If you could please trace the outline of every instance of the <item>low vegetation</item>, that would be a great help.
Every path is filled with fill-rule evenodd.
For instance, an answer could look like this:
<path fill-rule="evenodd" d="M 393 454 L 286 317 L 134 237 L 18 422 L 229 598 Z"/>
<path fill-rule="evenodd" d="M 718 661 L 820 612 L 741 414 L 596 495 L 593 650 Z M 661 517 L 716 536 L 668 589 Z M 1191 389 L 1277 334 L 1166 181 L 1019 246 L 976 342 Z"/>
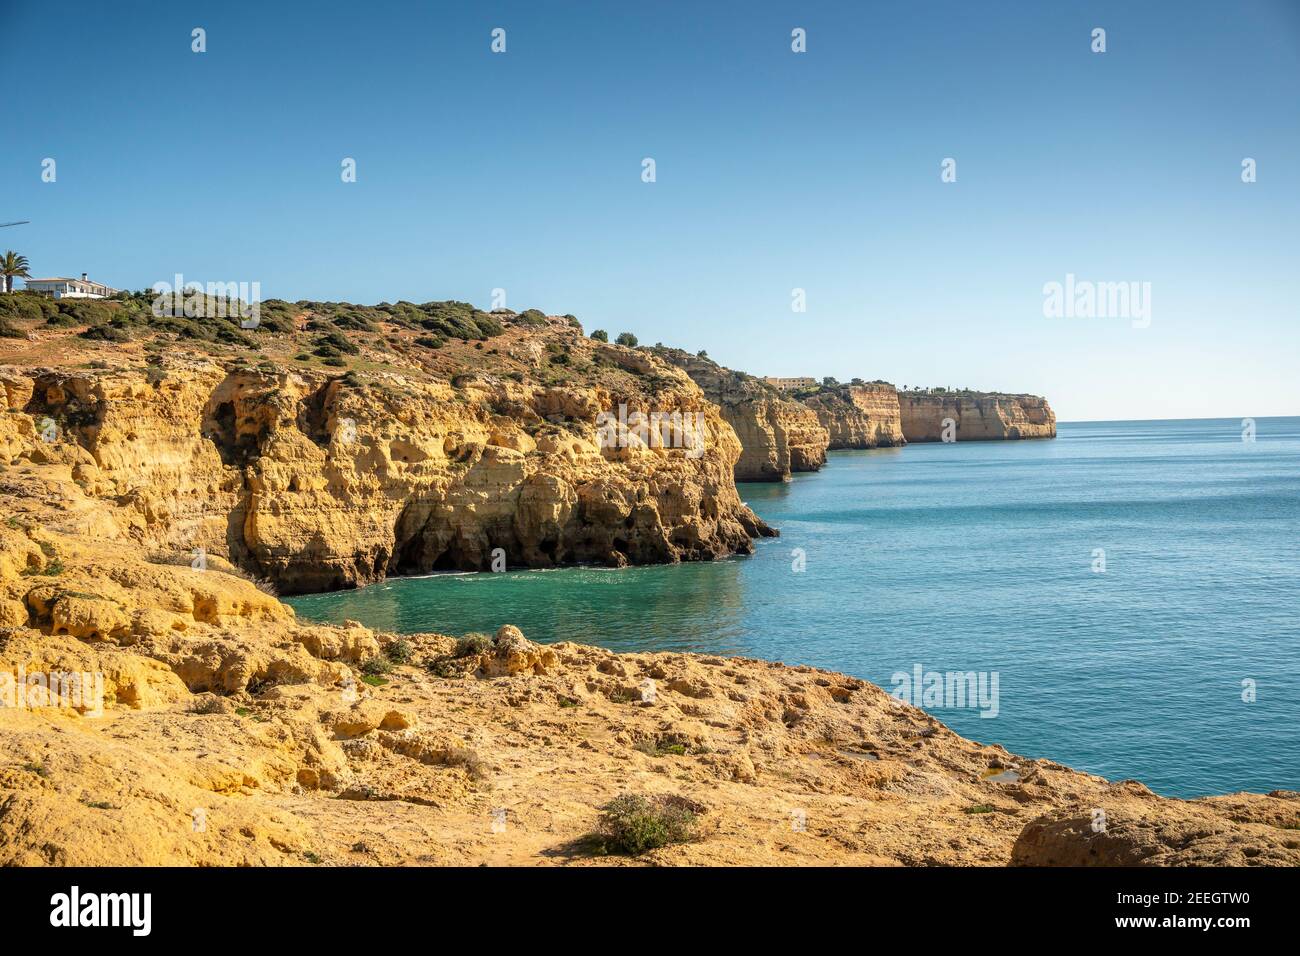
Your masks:
<path fill-rule="evenodd" d="M 413 655 L 412 645 L 404 639 L 398 639 L 389 643 L 384 649 L 383 653 L 385 658 L 394 665 L 405 665 L 411 662 Z"/>
<path fill-rule="evenodd" d="M 697 836 L 699 815 L 704 811 L 701 805 L 679 796 L 623 794 L 601 807 L 597 835 L 607 852 L 635 855 L 671 844 L 689 842 Z"/>
<path fill-rule="evenodd" d="M 258 304 L 257 324 L 240 324 L 249 311 L 245 304 L 231 298 L 198 294 L 159 294 L 149 289 L 122 293 L 106 300 L 58 300 L 26 290 L 0 296 L 0 336 L 23 337 L 22 322 L 35 327 L 66 328 L 85 326 L 79 336 L 92 340 L 123 342 L 154 333 L 172 334 L 181 339 L 219 343 L 254 348 L 265 334 L 294 334 L 303 318 L 316 355 L 327 360 L 358 351 L 343 332 L 377 333 L 384 324 L 421 331 L 420 344 L 437 348 L 447 339 L 484 340 L 504 332 L 503 320 L 523 318 L 484 312 L 470 304 L 453 300 L 417 304 L 404 301 L 367 306 L 336 302 L 265 300 Z M 538 315 L 544 325 L 546 317 L 536 310 L 528 310 L 526 322 L 533 325 Z"/>
<path fill-rule="evenodd" d="M 383 655 L 379 655 L 370 658 L 363 662 L 360 669 L 363 675 L 374 677 L 381 676 L 389 673 L 393 670 L 393 665 L 387 657 Z"/>
<path fill-rule="evenodd" d="M 463 658 L 471 656 L 476 656 L 490 650 L 493 645 L 493 639 L 490 635 L 479 632 L 470 632 L 458 639 L 453 655 L 457 658 Z"/>

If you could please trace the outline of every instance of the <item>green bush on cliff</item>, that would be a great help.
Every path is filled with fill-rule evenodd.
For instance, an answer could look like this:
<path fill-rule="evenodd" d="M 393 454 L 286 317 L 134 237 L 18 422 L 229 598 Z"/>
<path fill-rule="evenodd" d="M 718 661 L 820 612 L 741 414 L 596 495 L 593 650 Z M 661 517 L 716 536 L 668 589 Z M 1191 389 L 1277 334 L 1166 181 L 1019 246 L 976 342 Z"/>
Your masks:
<path fill-rule="evenodd" d="M 18 291 L 13 293 L 0 295 L 0 337 L 23 337 L 24 333 L 15 323 L 20 320 L 38 322 L 43 319 L 48 321 L 49 317 L 58 314 L 58 309 L 53 300 L 41 295 L 24 291 Z"/>
<path fill-rule="evenodd" d="M 498 319 L 490 314 L 479 310 L 468 303 L 456 301 L 426 302 L 419 306 L 413 306 L 409 303 L 398 303 L 397 307 L 400 311 L 393 315 L 400 321 L 412 321 L 412 309 L 417 311 L 419 318 L 414 318 L 413 323 L 431 332 L 437 333 L 446 338 L 459 338 L 467 340 L 485 339 L 502 334 L 504 327 Z"/>
<path fill-rule="evenodd" d="M 691 841 L 697 833 L 698 816 L 704 808 L 694 802 L 678 796 L 645 796 L 637 794 L 623 794 L 601 807 L 598 833 L 608 851 L 635 855 L 670 844 Z"/>
<path fill-rule="evenodd" d="M 112 342 L 126 342 L 132 340 L 131 327 L 124 323 L 104 323 L 106 324 L 92 326 L 80 333 L 80 337 L 90 340 L 96 340 Z"/>
<path fill-rule="evenodd" d="M 409 664 L 413 657 L 413 648 L 409 641 L 399 638 L 386 646 L 383 651 L 384 655 L 391 664 L 400 665 Z"/>
<path fill-rule="evenodd" d="M 342 354 L 358 354 L 360 350 L 358 346 L 354 345 L 343 333 L 336 331 L 331 331 L 319 337 L 314 352 L 319 356 L 328 358 L 338 356 Z"/>
<path fill-rule="evenodd" d="M 592 340 L 608 343 L 609 339 L 608 333 L 602 329 L 596 329 L 589 335 Z"/>
<path fill-rule="evenodd" d="M 493 639 L 490 635 L 479 632 L 470 632 L 458 639 L 453 656 L 459 658 L 478 655 L 490 649 L 493 645 Z"/>
<path fill-rule="evenodd" d="M 638 344 L 638 339 L 632 332 L 621 332 L 616 339 L 616 344 L 635 348 Z"/>

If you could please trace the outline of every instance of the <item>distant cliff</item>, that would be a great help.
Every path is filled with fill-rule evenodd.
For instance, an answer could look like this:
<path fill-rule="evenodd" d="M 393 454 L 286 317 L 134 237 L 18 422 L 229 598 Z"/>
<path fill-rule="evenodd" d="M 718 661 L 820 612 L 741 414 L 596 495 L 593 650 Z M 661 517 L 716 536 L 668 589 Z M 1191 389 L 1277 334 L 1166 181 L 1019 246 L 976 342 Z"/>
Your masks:
<path fill-rule="evenodd" d="M 959 441 L 1052 438 L 1056 436 L 1056 417 L 1045 398 L 1035 395 L 972 392 L 938 393 L 906 391 L 898 393 L 902 430 L 908 442 L 942 442 L 947 421 L 951 421 L 953 440 Z"/>
<path fill-rule="evenodd" d="M 848 449 L 903 445 L 906 441 L 902 427 L 898 392 L 892 384 L 878 382 L 860 385 L 848 385 L 823 388 L 820 392 L 802 399 L 803 403 L 815 412 L 819 422 L 829 433 L 829 449 Z"/>
<path fill-rule="evenodd" d="M 754 376 L 722 367 L 708 358 L 677 349 L 658 347 L 653 350 L 656 355 L 687 373 L 709 400 L 719 406 L 723 417 L 732 427 L 741 443 L 742 451 L 735 467 L 735 481 L 780 481 L 788 479 L 792 472 L 817 471 L 825 464 L 829 438 L 828 431 L 811 408 L 785 398 L 775 389 Z"/>

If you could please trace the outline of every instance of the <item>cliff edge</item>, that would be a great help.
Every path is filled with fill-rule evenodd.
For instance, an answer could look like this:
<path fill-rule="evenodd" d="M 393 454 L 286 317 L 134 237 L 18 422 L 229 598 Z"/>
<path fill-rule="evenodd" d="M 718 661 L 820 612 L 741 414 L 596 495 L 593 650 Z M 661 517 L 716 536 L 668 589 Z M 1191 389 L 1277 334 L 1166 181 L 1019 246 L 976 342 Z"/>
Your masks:
<path fill-rule="evenodd" d="M 742 450 L 735 467 L 735 481 L 787 481 L 793 472 L 817 471 L 825 465 L 829 434 L 814 412 L 797 402 L 783 397 L 778 390 L 751 375 L 723 367 L 704 356 L 666 347 L 656 347 L 653 351 L 656 356 L 681 369 L 701 388 L 709 401 L 715 403 L 738 437 Z"/>
<path fill-rule="evenodd" d="M 85 496 L 122 506 L 113 512 L 126 537 L 149 548 L 220 556 L 288 594 L 359 586 L 397 574 L 596 562 L 612 565 L 713 559 L 752 551 L 752 537 L 774 533 L 740 501 L 732 475 L 742 448 L 731 428 L 688 376 L 644 351 L 592 341 L 565 319 L 507 320 L 489 338 L 428 344 L 418 330 L 387 322 L 375 335 L 345 334 L 346 326 L 309 304 L 289 311 L 307 335 L 261 333 L 263 350 L 165 347 L 156 332 L 109 343 L 41 327 L 14 349 L 61 363 L 0 367 L 7 415 L 0 419 L 0 454 L 16 455 L 24 439 L 46 437 L 33 452 L 38 458 L 61 456 Z M 347 357 L 332 366 L 301 347 L 325 341 L 326 358 Z"/>
<path fill-rule="evenodd" d="M 826 386 L 809 395 L 801 395 L 800 400 L 815 412 L 821 425 L 829 431 L 829 449 L 858 449 L 904 445 L 906 441 L 902 427 L 899 395 L 895 386 L 882 382 Z"/>
<path fill-rule="evenodd" d="M 945 430 L 951 434 L 953 441 L 1008 440 L 1056 437 L 1056 417 L 1046 399 L 1040 396 L 997 393 L 964 392 L 905 391 L 899 393 L 902 432 L 908 442 L 933 442 L 945 440 Z"/>

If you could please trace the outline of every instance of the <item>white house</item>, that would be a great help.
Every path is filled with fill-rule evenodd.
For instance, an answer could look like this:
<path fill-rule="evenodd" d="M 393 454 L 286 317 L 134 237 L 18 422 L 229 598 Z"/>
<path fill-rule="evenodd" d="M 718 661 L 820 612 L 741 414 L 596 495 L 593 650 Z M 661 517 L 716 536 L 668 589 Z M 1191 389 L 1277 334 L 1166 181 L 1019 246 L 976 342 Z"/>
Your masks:
<path fill-rule="evenodd" d="M 25 288 L 29 291 L 51 296 L 56 299 L 63 298 L 105 298 L 116 294 L 119 290 L 88 280 L 87 273 L 83 273 L 80 279 L 60 277 L 36 279 L 30 278 L 25 280 Z"/>

